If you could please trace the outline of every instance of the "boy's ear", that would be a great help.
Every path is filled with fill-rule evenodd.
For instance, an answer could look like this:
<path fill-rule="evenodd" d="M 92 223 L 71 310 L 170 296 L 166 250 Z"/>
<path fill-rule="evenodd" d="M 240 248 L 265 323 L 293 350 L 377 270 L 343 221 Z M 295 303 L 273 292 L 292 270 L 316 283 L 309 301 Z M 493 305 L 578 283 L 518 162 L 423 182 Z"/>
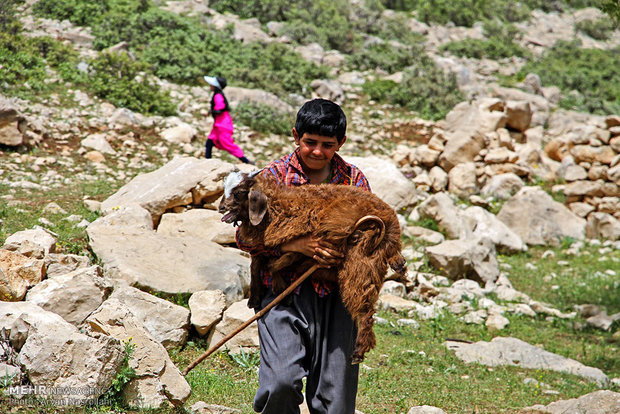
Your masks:
<path fill-rule="evenodd" d="M 261 223 L 267 211 L 267 198 L 262 191 L 251 189 L 248 196 L 248 206 L 250 223 L 254 226 L 256 226 Z"/>
<path fill-rule="evenodd" d="M 338 151 L 346 141 L 347 139 L 346 135 L 345 135 L 340 143 L 339 143 L 336 151 Z"/>
<path fill-rule="evenodd" d="M 296 129 L 294 128 L 293 127 L 292 132 L 295 142 L 295 144 L 299 146 L 299 142 L 300 138 Z"/>

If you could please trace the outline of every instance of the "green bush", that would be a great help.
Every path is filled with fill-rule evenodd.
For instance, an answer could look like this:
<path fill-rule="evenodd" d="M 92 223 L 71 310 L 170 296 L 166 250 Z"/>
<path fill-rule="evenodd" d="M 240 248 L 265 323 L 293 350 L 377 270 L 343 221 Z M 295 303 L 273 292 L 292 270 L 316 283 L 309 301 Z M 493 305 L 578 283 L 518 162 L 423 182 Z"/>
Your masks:
<path fill-rule="evenodd" d="M 417 18 L 423 22 L 445 24 L 451 21 L 458 26 L 465 26 L 470 27 L 476 22 L 490 19 L 497 18 L 503 21 L 512 22 L 526 20 L 530 14 L 530 8 L 523 2 L 511 2 L 499 0 L 384 0 L 383 3 L 387 7 L 399 10 L 411 11 L 415 10 L 417 13 Z"/>
<path fill-rule="evenodd" d="M 364 28 L 364 32 L 381 38 L 385 40 L 395 40 L 406 45 L 415 47 L 424 43 L 424 36 L 418 33 L 408 30 L 408 22 L 409 16 L 402 13 L 398 13 L 390 18 L 383 18 L 372 24 Z"/>
<path fill-rule="evenodd" d="M 480 59 L 484 58 L 495 59 L 500 59 L 515 56 L 524 57 L 528 57 L 532 54 L 526 49 L 513 41 L 518 34 L 518 32 L 515 27 L 511 25 L 506 26 L 490 21 L 485 23 L 485 31 L 486 39 L 474 39 L 470 38 L 458 41 L 450 42 L 441 46 L 439 51 L 446 51 L 454 55 Z"/>
<path fill-rule="evenodd" d="M 560 102 L 561 107 L 598 114 L 620 113 L 620 47 L 608 51 L 597 49 L 582 49 L 580 41 L 559 41 L 546 53 L 539 60 L 527 64 L 516 74 L 517 79 L 523 79 L 529 72 L 537 73 L 540 77 L 543 85 L 557 85 L 562 91 L 566 98 Z M 579 95 L 568 94 L 572 90 L 577 91 Z"/>
<path fill-rule="evenodd" d="M 98 57 L 90 62 L 89 69 L 89 75 L 85 85 L 89 91 L 119 107 L 124 107 L 139 112 L 149 114 L 157 114 L 165 116 L 176 114 L 176 107 L 170 97 L 169 93 L 160 91 L 158 87 L 148 80 L 148 75 L 145 71 L 146 67 L 143 63 L 133 61 L 126 53 L 101 53 Z"/>
<path fill-rule="evenodd" d="M 109 0 L 93 1 L 53 0 L 40 0 L 34 4 L 33 9 L 35 15 L 48 17 L 60 20 L 68 20 L 77 25 L 84 26 L 93 24 L 100 20 L 105 13 L 109 10 Z"/>
<path fill-rule="evenodd" d="M 16 17 L 15 12 L 15 6 L 23 3 L 23 0 L 4 0 L 0 2 L 0 33 L 3 33 L 13 35 L 19 33 L 21 29 L 21 24 Z"/>
<path fill-rule="evenodd" d="M 357 51 L 351 55 L 347 56 L 348 63 L 353 67 L 360 70 L 369 70 L 379 68 L 391 73 L 402 70 L 407 67 L 414 65 L 419 59 L 419 55 L 425 52 L 420 49 L 411 51 L 406 48 L 394 47 L 386 43 L 381 43 L 368 46 Z"/>
<path fill-rule="evenodd" d="M 236 14 L 243 18 L 256 18 L 263 23 L 274 21 L 286 22 L 285 33 L 293 39 L 301 43 L 319 42 L 325 48 L 346 51 L 350 49 L 354 36 L 354 29 L 349 17 L 351 10 L 351 6 L 347 0 L 317 0 L 310 2 L 302 0 L 217 0 L 210 2 L 210 7 L 220 12 L 228 12 Z"/>
<path fill-rule="evenodd" d="M 46 77 L 45 62 L 41 57 L 38 50 L 30 40 L 18 34 L 12 34 L 4 32 L 0 32 L 0 75 L 0 84 L 5 84 L 21 88 L 27 88 L 26 83 L 32 90 L 40 90 L 44 88 L 44 81 Z"/>
<path fill-rule="evenodd" d="M 609 15 L 616 23 L 616 24 L 620 24 L 620 3 L 616 0 L 600 0 L 600 4 L 596 6 Z"/>
<path fill-rule="evenodd" d="M 258 132 L 271 133 L 282 135 L 290 135 L 295 120 L 293 114 L 282 113 L 267 105 L 255 103 L 240 103 L 234 111 L 233 116 L 235 121 L 247 126 Z"/>
<path fill-rule="evenodd" d="M 538 9 L 548 12 L 553 11 L 562 11 L 568 8 L 598 7 L 602 0 L 558 0 L 554 1 L 542 0 L 524 0 L 516 2 L 497 0 L 380 0 L 386 8 L 405 11 L 417 11 L 419 19 L 428 23 L 433 22 L 444 24 L 451 21 L 460 26 L 470 26 L 477 21 L 481 21 L 491 18 L 498 18 L 503 21 L 514 22 L 528 19 L 531 10 Z M 616 0 L 603 0 L 611 4 Z"/>
<path fill-rule="evenodd" d="M 403 78 L 403 82 L 399 84 L 391 81 L 381 80 L 364 83 L 363 89 L 372 99 L 387 102 L 405 107 L 418 113 L 421 118 L 436 120 L 443 118 L 455 105 L 463 100 L 463 96 L 459 90 L 455 75 L 445 73 L 428 58 L 424 58 L 412 68 L 405 70 Z"/>
<path fill-rule="evenodd" d="M 582 32 L 592 38 L 595 39 L 604 41 L 609 39 L 613 31 L 617 28 L 617 24 L 608 18 L 603 18 L 595 20 L 586 20 L 579 22 L 575 25 L 575 29 Z"/>

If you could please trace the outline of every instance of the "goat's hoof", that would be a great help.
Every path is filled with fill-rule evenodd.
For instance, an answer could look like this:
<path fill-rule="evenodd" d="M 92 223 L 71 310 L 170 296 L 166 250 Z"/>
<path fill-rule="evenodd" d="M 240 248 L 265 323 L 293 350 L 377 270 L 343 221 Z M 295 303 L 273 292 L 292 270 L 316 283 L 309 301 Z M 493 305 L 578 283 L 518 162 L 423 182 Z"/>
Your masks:
<path fill-rule="evenodd" d="M 361 363 L 364 359 L 363 357 L 358 355 L 354 355 L 352 358 L 352 362 L 351 360 L 352 365 L 355 365 Z"/>

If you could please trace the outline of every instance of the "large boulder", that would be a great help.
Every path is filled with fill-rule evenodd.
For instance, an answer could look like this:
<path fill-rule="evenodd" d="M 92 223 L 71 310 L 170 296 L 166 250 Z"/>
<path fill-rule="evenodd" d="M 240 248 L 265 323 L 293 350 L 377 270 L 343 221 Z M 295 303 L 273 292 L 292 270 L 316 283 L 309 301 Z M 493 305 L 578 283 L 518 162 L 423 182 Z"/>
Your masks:
<path fill-rule="evenodd" d="M 123 397 L 128 404 L 134 406 L 138 405 L 145 408 L 152 407 L 157 408 L 168 403 L 169 399 L 173 404 L 183 404 L 189 397 L 192 390 L 179 370 L 170 359 L 166 350 L 147 330 L 133 312 L 115 298 L 103 303 L 101 307 L 86 320 L 91 329 L 122 341 L 130 341 L 134 348 L 133 352 L 129 360 L 129 366 L 135 370 L 135 377 L 126 385 L 123 391 Z"/>
<path fill-rule="evenodd" d="M 190 312 L 184 307 L 174 304 L 167 300 L 155 296 L 132 287 L 123 281 L 119 280 L 114 282 L 114 292 L 109 296 L 109 300 L 116 300 L 126 306 L 152 336 L 167 349 L 184 345 L 188 337 Z"/>
<path fill-rule="evenodd" d="M 453 109 L 446 117 L 445 135 L 446 141 L 444 149 L 439 158 L 439 164 L 445 171 L 449 171 L 456 165 L 465 162 L 472 162 L 476 156 L 485 146 L 485 141 L 484 134 L 494 131 L 505 126 L 506 121 L 506 117 L 504 113 L 499 111 L 490 111 L 482 108 L 475 103 L 471 104 L 466 102 L 462 102 L 453 108 Z"/>
<path fill-rule="evenodd" d="M 144 209 L 134 204 L 119 209 L 96 220 L 88 226 L 87 231 L 91 248 L 104 264 L 104 268 L 109 276 L 126 280 L 129 284 L 142 290 L 171 295 L 182 293 L 191 293 L 203 290 L 222 290 L 231 301 L 242 299 L 249 286 L 249 258 L 236 249 L 222 247 L 216 243 L 195 237 L 183 237 L 160 235 L 153 231 L 149 213 Z"/>
<path fill-rule="evenodd" d="M 442 192 L 435 194 L 423 201 L 417 209 L 421 218 L 430 218 L 437 222 L 440 230 L 444 232 L 451 239 L 458 239 L 470 237 L 473 224 L 466 222 L 460 212 L 448 194 Z"/>
<path fill-rule="evenodd" d="M 497 217 L 519 236 L 527 245 L 545 245 L 549 244 L 558 245 L 562 238 L 567 237 L 578 239 L 584 239 L 585 233 L 586 221 L 573 213 L 561 203 L 555 201 L 542 188 L 529 186 L 523 188 L 504 204 Z"/>
<path fill-rule="evenodd" d="M 16 252 L 0 249 L 0 300 L 5 301 L 19 301 L 23 299 L 28 289 L 42 281 L 45 276 L 45 266 L 43 260 L 28 257 Z"/>
<path fill-rule="evenodd" d="M 609 385 L 609 379 L 600 369 L 586 366 L 577 361 L 549 352 L 518 339 L 509 337 L 496 337 L 490 342 L 481 341 L 469 344 L 463 342 L 447 341 L 446 346 L 450 349 L 455 351 L 458 358 L 467 363 L 477 363 L 489 366 L 518 366 L 522 368 L 548 370 L 567 373 L 582 377 L 603 387 Z"/>
<path fill-rule="evenodd" d="M 67 393 L 63 395 L 54 395 L 54 398 L 90 399 L 99 397 L 110 387 L 121 365 L 123 357 L 123 349 L 120 341 L 110 337 L 96 334 L 92 336 L 81 333 L 78 328 L 65 321 L 60 315 L 44 310 L 31 302 L 20 302 L 16 303 L 0 302 L 0 328 L 6 328 L 12 347 L 19 352 L 19 362 L 25 369 L 32 385 L 57 388 L 66 387 Z M 88 390 L 87 394 L 72 391 L 77 389 Z"/>
<path fill-rule="evenodd" d="M 574 413 L 603 414 L 615 414 L 620 413 L 620 393 L 615 392 L 608 390 L 599 390 L 579 397 L 566 400 L 561 400 L 553 402 L 545 406 L 539 404 L 519 410 L 519 414 L 561 414 Z"/>
<path fill-rule="evenodd" d="M 42 258 L 47 254 L 57 252 L 58 248 L 55 237 L 46 230 L 40 227 L 34 227 L 36 228 L 16 232 L 6 238 L 4 246 L 2 248 L 9 250 L 16 251 L 30 257 Z"/>
<path fill-rule="evenodd" d="M 229 224 L 221 221 L 222 215 L 216 211 L 205 209 L 193 209 L 180 213 L 167 213 L 162 216 L 160 223 L 157 229 L 157 234 L 181 237 L 191 237 L 202 238 L 220 244 L 235 244 L 235 228 Z"/>
<path fill-rule="evenodd" d="M 254 315 L 254 311 L 247 307 L 247 299 L 234 303 L 224 312 L 222 319 L 215 327 L 215 331 L 210 339 L 210 347 L 216 344 L 240 326 Z M 259 347 L 258 332 L 258 328 L 255 321 L 245 329 L 226 343 L 226 347 L 233 353 L 238 353 L 243 348 L 249 347 L 255 349 Z"/>
<path fill-rule="evenodd" d="M 397 211 L 414 203 L 418 199 L 418 194 L 413 183 L 399 171 L 397 167 L 391 160 L 381 158 L 374 156 L 369 157 L 348 157 L 347 161 L 360 168 L 367 178 L 370 184 L 372 191 L 376 194 L 384 201 Z"/>
<path fill-rule="evenodd" d="M 453 193 L 462 198 L 466 198 L 474 194 L 478 193 L 478 188 L 476 170 L 476 165 L 472 162 L 464 162 L 456 165 L 452 168 L 448 174 L 449 176 L 449 183 L 448 190 Z"/>
<path fill-rule="evenodd" d="M 588 215 L 586 229 L 586 235 L 588 238 L 595 239 L 601 238 L 611 240 L 620 240 L 620 221 L 610 214 L 599 212 L 594 212 Z"/>
<path fill-rule="evenodd" d="M 425 247 L 431 265 L 438 269 L 441 274 L 453 280 L 456 280 L 465 278 L 474 280 L 483 284 L 487 282 L 494 282 L 499 275 L 499 268 L 496 257 L 495 247 L 492 241 L 487 238 L 473 238 L 465 240 L 448 240 L 434 246 Z"/>
<path fill-rule="evenodd" d="M 492 196 L 499 200 L 507 200 L 524 186 L 524 184 L 520 177 L 513 173 L 506 173 L 495 175 L 489 179 L 481 190 L 481 194 Z"/>
<path fill-rule="evenodd" d="M 224 295 L 220 290 L 214 291 L 204 291 L 196 292 L 189 298 L 189 305 L 191 312 L 191 323 L 194 327 L 200 336 L 204 336 L 208 334 L 212 327 L 221 320 L 224 311 L 226 307 L 226 299 Z"/>
<path fill-rule="evenodd" d="M 198 159 L 191 157 L 180 157 L 174 159 L 162 167 L 155 171 L 137 176 L 102 203 L 101 211 L 106 215 L 123 206 L 134 203 L 138 204 L 149 212 L 155 225 L 159 222 L 161 215 L 172 208 L 192 204 L 201 206 L 217 199 L 223 192 L 222 182 L 223 178 L 235 169 L 234 165 L 214 159 Z M 209 190 L 205 192 L 205 188 Z"/>
<path fill-rule="evenodd" d="M 29 291 L 26 297 L 26 301 L 33 303 L 48 311 L 58 314 L 68 322 L 76 326 L 81 325 L 88 316 L 99 307 L 112 291 L 112 285 L 109 280 L 103 279 L 99 266 L 93 266 L 89 268 L 81 269 L 43 281 Z"/>
<path fill-rule="evenodd" d="M 295 108 L 283 101 L 275 94 L 261 90 L 229 86 L 226 89 L 226 95 L 231 107 L 235 108 L 241 103 L 260 104 L 270 106 L 279 112 L 288 113 L 293 113 Z"/>
<path fill-rule="evenodd" d="M 471 219 L 466 221 L 470 223 L 475 223 L 471 231 L 474 236 L 488 238 L 493 241 L 497 250 L 504 252 L 513 253 L 527 250 L 527 246 L 516 233 L 507 226 L 494 215 L 481 207 L 475 206 L 471 206 L 459 214 Z"/>
<path fill-rule="evenodd" d="M 529 128 L 532 117 L 532 111 L 529 102 L 525 101 L 516 101 L 508 100 L 505 106 L 505 110 L 507 118 L 507 126 L 516 130 L 522 132 Z"/>

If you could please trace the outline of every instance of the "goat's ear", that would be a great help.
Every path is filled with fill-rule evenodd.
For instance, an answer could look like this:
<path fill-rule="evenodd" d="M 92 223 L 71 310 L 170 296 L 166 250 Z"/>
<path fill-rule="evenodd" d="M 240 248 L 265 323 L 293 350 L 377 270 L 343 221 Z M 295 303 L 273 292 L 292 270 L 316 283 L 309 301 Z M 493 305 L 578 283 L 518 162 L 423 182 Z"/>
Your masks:
<path fill-rule="evenodd" d="M 262 191 L 251 189 L 248 196 L 249 204 L 249 215 L 250 223 L 255 226 L 261 223 L 267 211 L 267 198 Z"/>

